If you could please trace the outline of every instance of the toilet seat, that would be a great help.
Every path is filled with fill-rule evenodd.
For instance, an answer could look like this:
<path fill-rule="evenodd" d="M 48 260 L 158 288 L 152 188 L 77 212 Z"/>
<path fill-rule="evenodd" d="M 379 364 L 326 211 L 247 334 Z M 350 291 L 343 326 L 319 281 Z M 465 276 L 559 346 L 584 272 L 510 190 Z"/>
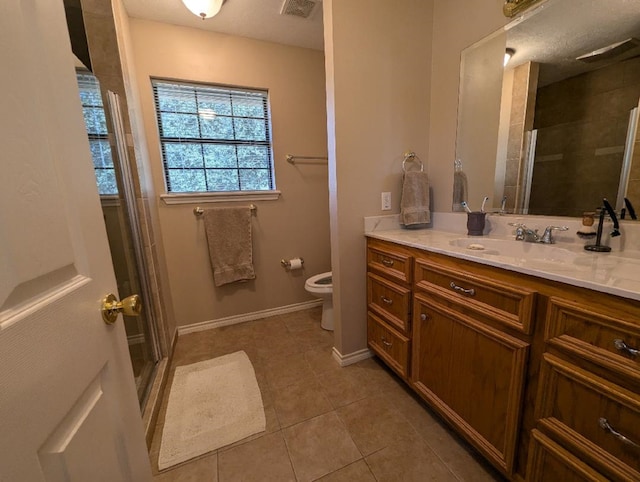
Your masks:
<path fill-rule="evenodd" d="M 305 283 L 305 288 L 308 292 L 312 293 L 323 294 L 332 294 L 333 285 L 331 280 L 332 272 L 330 271 L 313 276 L 307 279 Z"/>

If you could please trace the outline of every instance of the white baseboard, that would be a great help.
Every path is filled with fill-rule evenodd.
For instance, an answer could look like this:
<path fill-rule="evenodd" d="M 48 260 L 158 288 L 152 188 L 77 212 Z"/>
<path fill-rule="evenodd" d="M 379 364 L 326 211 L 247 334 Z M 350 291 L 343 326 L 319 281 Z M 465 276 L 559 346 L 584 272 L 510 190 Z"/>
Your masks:
<path fill-rule="evenodd" d="M 211 320 L 178 327 L 177 332 L 178 336 L 185 334 L 207 330 L 219 327 L 232 325 L 245 322 L 282 314 L 309 309 L 317 306 L 321 306 L 323 302 L 322 299 L 318 299 L 275 308 L 223 318 L 215 320 Z"/>
<path fill-rule="evenodd" d="M 332 354 L 333 358 L 338 362 L 341 367 L 344 367 L 358 362 L 369 358 L 373 357 L 373 352 L 366 348 L 346 355 L 342 355 L 337 349 L 338 348 L 333 347 Z"/>

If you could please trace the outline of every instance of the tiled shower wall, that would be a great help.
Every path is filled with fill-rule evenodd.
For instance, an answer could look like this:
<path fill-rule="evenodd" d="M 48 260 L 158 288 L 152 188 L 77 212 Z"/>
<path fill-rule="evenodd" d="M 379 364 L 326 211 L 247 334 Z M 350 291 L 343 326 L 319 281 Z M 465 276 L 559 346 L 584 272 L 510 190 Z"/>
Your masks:
<path fill-rule="evenodd" d="M 520 209 L 523 204 L 524 194 L 523 190 L 525 171 L 523 167 L 527 150 L 527 140 L 525 134 L 533 128 L 534 114 L 534 108 L 536 101 L 536 89 L 538 80 L 539 64 L 532 62 L 528 62 L 514 68 L 513 87 L 511 97 L 511 110 L 509 118 L 509 128 L 505 177 L 504 194 L 507 198 L 506 209 L 511 211 L 515 208 Z"/>
<path fill-rule="evenodd" d="M 537 148 L 530 202 L 529 214 L 543 214 L 552 213 L 563 216 L 581 216 L 583 211 L 592 211 L 600 205 L 603 197 L 616 201 L 630 110 L 638 105 L 640 94 L 640 56 L 598 70 L 573 77 L 539 88 L 537 95 L 534 128 L 538 130 Z M 636 166 L 632 171 L 629 194 L 636 198 L 635 205 L 640 205 L 640 166 Z"/>

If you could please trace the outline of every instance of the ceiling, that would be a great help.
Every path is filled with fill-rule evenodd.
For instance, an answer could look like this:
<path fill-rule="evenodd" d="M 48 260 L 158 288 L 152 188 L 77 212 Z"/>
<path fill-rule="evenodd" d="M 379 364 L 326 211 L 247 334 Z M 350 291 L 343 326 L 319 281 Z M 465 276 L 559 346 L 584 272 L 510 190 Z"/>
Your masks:
<path fill-rule="evenodd" d="M 285 0 L 226 0 L 219 14 L 212 18 L 203 20 L 192 14 L 183 4 L 181 0 L 122 0 L 130 17 L 139 18 L 222 33 L 318 50 L 323 50 L 322 0 L 292 0 L 296 3 L 317 3 L 308 18 L 280 14 Z"/>
<path fill-rule="evenodd" d="M 547 0 L 507 26 L 507 47 L 514 48 L 516 52 L 512 59 L 512 66 L 531 60 L 541 64 L 539 85 L 546 85 L 588 71 L 597 69 L 616 61 L 640 54 L 640 49 L 631 50 L 616 59 L 588 63 L 577 61 L 576 57 L 629 38 L 640 38 L 640 0 Z"/>

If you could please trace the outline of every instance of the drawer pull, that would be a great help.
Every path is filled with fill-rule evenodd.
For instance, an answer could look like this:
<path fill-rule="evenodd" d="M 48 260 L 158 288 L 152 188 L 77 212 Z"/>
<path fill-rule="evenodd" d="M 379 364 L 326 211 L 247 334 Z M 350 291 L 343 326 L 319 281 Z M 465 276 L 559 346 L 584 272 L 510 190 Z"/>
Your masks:
<path fill-rule="evenodd" d="M 454 281 L 450 281 L 450 287 L 454 290 L 458 291 L 466 295 L 471 296 L 475 296 L 475 290 L 474 288 L 466 289 L 460 286 L 456 285 Z"/>
<path fill-rule="evenodd" d="M 621 352 L 624 352 L 633 357 L 636 357 L 640 355 L 640 350 L 633 348 L 632 348 L 625 343 L 622 339 L 615 339 L 613 343 L 616 349 Z"/>
<path fill-rule="evenodd" d="M 429 315 L 422 313 L 420 316 L 421 321 L 425 321 L 429 319 Z"/>
<path fill-rule="evenodd" d="M 385 345 L 387 347 L 391 347 L 393 343 L 386 341 L 385 337 L 381 337 L 381 340 L 384 346 Z"/>
<path fill-rule="evenodd" d="M 381 261 L 385 266 L 390 267 L 394 265 L 394 261 L 386 258 L 382 258 Z"/>
<path fill-rule="evenodd" d="M 599 418 L 599 426 L 604 430 L 608 432 L 621 441 L 626 444 L 636 448 L 640 448 L 640 445 L 630 439 L 617 431 L 611 426 L 607 419 L 602 417 L 603 418 Z"/>
<path fill-rule="evenodd" d="M 385 304 L 391 305 L 393 302 L 393 300 L 382 296 L 381 299 Z"/>

